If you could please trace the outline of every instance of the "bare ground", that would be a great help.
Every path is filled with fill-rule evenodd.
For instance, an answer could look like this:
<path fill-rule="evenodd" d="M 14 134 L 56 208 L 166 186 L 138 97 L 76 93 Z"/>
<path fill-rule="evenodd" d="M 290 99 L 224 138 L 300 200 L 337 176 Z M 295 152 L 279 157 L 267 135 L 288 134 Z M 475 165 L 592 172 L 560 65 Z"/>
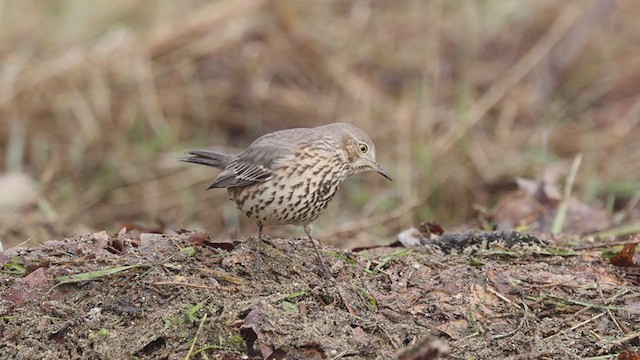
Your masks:
<path fill-rule="evenodd" d="M 251 241 L 215 242 L 202 233 L 187 232 L 176 236 L 130 232 L 109 236 L 105 232 L 48 242 L 39 248 L 13 248 L 0 253 L 0 291 L 0 358 L 24 359 L 139 359 L 342 358 L 359 359 L 380 358 L 425 359 L 428 347 L 435 346 L 454 359 L 527 358 L 613 358 L 622 351 L 640 351 L 640 292 L 636 268 L 615 268 L 603 259 L 599 251 L 577 251 L 530 236 L 513 233 L 478 233 L 446 234 L 425 246 L 406 248 L 392 246 L 353 252 L 322 248 L 336 282 L 326 282 L 311 246 L 306 239 L 273 239 L 274 246 L 264 244 L 259 264 Z"/>

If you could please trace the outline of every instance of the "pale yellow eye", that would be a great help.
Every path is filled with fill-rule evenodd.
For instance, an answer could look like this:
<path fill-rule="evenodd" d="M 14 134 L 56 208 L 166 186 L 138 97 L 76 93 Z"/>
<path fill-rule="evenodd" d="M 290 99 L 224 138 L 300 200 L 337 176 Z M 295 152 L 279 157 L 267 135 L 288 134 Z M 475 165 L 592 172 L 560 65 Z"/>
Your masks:
<path fill-rule="evenodd" d="M 360 152 L 364 154 L 367 153 L 368 149 L 368 147 L 365 143 L 361 143 L 360 142 L 359 147 Z"/>

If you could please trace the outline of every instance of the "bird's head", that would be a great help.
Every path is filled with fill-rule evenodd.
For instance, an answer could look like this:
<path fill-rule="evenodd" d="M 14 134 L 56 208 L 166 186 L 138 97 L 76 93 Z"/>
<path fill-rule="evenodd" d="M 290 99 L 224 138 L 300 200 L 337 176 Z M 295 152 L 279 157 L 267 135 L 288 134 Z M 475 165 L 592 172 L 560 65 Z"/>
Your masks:
<path fill-rule="evenodd" d="M 346 127 L 345 136 L 343 136 L 343 144 L 346 151 L 347 157 L 353 169 L 353 174 L 369 171 L 374 171 L 383 176 L 389 180 L 393 180 L 388 173 L 376 160 L 376 150 L 372 140 L 370 138 L 364 131 L 354 126 L 347 124 L 342 124 Z"/>

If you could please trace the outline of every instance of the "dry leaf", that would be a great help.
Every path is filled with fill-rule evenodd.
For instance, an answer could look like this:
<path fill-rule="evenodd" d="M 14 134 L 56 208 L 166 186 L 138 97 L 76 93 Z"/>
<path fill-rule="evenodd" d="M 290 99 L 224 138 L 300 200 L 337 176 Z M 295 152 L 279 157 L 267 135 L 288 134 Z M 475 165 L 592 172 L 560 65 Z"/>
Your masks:
<path fill-rule="evenodd" d="M 494 219 L 498 230 L 509 230 L 526 227 L 528 231 L 534 230 L 542 232 L 550 232 L 557 214 L 558 208 L 561 202 L 560 192 L 555 183 L 543 180 L 538 182 L 526 179 L 516 179 L 519 190 L 506 194 L 499 202 L 494 211 Z M 567 203 L 567 213 L 562 232 L 573 234 L 583 234 L 604 229 L 611 225 L 611 215 L 600 206 L 590 205 L 582 202 L 576 198 L 570 197 Z"/>
<path fill-rule="evenodd" d="M 611 264 L 621 267 L 631 267 L 635 265 L 633 259 L 637 245 L 638 244 L 627 244 L 619 253 L 610 259 Z"/>
<path fill-rule="evenodd" d="M 630 351 L 622 351 L 619 355 L 617 359 L 620 360 L 640 360 L 640 352 Z"/>

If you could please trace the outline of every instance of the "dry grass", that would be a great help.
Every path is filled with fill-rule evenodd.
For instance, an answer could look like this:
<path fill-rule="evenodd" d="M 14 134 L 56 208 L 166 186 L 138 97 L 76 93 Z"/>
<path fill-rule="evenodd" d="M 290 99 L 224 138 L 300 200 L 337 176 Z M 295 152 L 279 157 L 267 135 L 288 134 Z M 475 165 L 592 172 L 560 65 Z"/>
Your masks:
<path fill-rule="evenodd" d="M 326 241 L 370 242 L 395 235 L 397 229 L 421 219 L 455 226 L 474 218 L 473 205 L 491 206 L 497 194 L 517 176 L 538 177 L 544 167 L 566 167 L 577 152 L 585 156 L 575 184 L 582 199 L 629 198 L 640 188 L 637 178 L 639 171 L 640 72 L 638 3 L 630 1 L 421 1 L 215 1 L 100 1 L 0 1 L 0 128 L 1 170 L 29 172 L 39 185 L 40 199 L 28 214 L 0 224 L 0 228 L 11 228 L 15 238 L 41 240 L 80 231 L 84 228 L 116 230 L 121 222 L 154 223 L 158 218 L 171 227 L 201 227 L 224 238 L 239 227 L 246 233 L 256 232 L 252 224 L 236 214 L 223 191 L 202 192 L 216 173 L 208 169 L 186 166 L 174 160 L 188 149 L 212 146 L 242 147 L 260 134 L 277 129 L 342 121 L 355 123 L 373 135 L 381 161 L 397 179 L 391 186 L 373 175 L 351 179 L 328 212 L 318 222 L 318 236 Z"/>

